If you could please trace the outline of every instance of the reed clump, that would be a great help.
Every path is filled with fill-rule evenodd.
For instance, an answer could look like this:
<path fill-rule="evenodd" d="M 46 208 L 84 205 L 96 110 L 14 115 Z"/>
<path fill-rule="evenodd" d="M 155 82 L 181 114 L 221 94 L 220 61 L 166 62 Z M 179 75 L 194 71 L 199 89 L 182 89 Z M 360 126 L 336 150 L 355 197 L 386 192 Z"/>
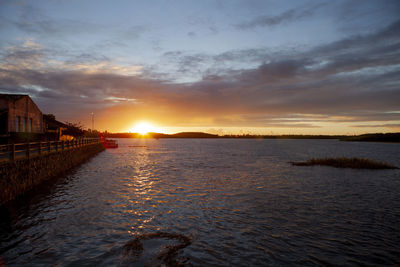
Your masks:
<path fill-rule="evenodd" d="M 398 169 L 398 167 L 391 165 L 387 163 L 364 158 L 360 158 L 352 157 L 354 158 L 340 157 L 335 158 L 313 158 L 307 161 L 303 162 L 291 162 L 292 165 L 299 166 L 316 166 L 314 165 L 329 166 L 339 168 L 367 169 Z"/>

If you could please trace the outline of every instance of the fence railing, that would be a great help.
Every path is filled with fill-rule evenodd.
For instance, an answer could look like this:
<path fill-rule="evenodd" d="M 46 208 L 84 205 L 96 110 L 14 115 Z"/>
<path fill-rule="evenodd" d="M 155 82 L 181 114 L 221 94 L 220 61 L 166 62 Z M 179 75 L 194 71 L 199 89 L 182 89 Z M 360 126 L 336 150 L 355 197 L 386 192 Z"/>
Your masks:
<path fill-rule="evenodd" d="M 89 145 L 101 143 L 101 140 L 98 138 L 84 138 L 82 139 L 78 139 L 67 141 L 56 141 L 38 142 L 24 143 L 12 144 L 0 145 L 0 162 L 15 161 L 13 160 L 20 159 L 28 158 L 39 156 L 43 154 L 46 154 L 68 150 Z"/>

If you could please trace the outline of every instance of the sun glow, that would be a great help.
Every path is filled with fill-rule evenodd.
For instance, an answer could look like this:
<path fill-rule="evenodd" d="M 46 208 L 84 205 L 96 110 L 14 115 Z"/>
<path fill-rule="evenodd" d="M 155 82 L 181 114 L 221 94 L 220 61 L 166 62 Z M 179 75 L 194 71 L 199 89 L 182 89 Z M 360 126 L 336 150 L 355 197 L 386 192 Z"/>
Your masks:
<path fill-rule="evenodd" d="M 145 135 L 149 133 L 150 132 L 155 132 L 160 133 L 161 131 L 161 130 L 150 123 L 146 122 L 141 122 L 137 124 L 130 130 L 130 131 L 134 133 L 138 133 L 142 135 Z"/>

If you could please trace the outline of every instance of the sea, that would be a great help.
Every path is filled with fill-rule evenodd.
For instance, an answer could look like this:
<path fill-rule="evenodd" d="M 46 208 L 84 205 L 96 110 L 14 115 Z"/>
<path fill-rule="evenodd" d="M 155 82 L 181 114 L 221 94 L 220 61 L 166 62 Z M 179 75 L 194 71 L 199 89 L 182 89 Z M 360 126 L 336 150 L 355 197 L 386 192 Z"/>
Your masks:
<path fill-rule="evenodd" d="M 376 170 L 343 169 L 321 166 L 293 166 L 290 162 L 322 157 L 362 157 L 385 162 L 400 167 L 400 144 L 360 142 L 343 142 L 336 140 L 230 139 L 119 139 L 119 148 L 104 151 L 62 177 L 44 183 L 38 188 L 23 197 L 8 203 L 0 208 L 0 266 L 217 266 L 395 266 L 400 264 L 400 169 Z"/>

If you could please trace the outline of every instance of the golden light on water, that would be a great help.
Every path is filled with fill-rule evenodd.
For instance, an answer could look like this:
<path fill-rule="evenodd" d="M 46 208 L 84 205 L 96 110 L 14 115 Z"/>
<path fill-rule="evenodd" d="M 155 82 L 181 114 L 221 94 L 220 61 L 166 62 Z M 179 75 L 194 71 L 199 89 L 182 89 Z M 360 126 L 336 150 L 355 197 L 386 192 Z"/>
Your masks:
<path fill-rule="evenodd" d="M 137 133 L 144 135 L 148 134 L 150 132 L 154 132 L 161 133 L 162 131 L 161 129 L 153 125 L 152 123 L 148 122 L 138 122 L 134 127 L 130 129 L 130 132 Z"/>

